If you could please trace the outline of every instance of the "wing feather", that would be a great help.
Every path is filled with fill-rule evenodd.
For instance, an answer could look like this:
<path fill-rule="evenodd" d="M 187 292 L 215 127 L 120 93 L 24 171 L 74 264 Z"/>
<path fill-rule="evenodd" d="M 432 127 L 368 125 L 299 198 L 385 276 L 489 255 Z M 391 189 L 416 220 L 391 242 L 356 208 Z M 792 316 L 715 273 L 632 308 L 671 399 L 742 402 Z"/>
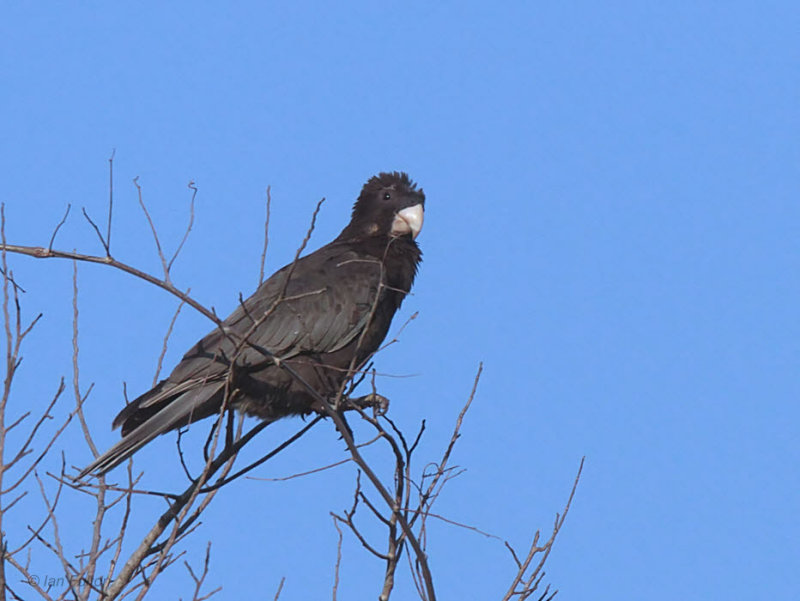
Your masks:
<path fill-rule="evenodd" d="M 184 391 L 186 387 L 197 386 L 225 375 L 231 358 L 236 354 L 238 365 L 261 365 L 269 358 L 258 349 L 265 349 L 281 360 L 307 352 L 324 353 L 337 351 L 353 341 L 366 327 L 375 298 L 380 290 L 381 266 L 378 261 L 361 259 L 352 249 L 346 248 L 335 254 L 326 246 L 324 254 L 318 251 L 299 260 L 293 271 L 286 266 L 262 284 L 256 292 L 234 311 L 222 324 L 226 334 L 216 328 L 194 346 L 184 357 L 166 381 L 163 393 L 147 400 L 148 404 L 155 404 L 165 397 Z M 245 337 L 250 341 L 237 351 L 237 346 Z M 287 274 L 292 276 L 286 284 Z"/>

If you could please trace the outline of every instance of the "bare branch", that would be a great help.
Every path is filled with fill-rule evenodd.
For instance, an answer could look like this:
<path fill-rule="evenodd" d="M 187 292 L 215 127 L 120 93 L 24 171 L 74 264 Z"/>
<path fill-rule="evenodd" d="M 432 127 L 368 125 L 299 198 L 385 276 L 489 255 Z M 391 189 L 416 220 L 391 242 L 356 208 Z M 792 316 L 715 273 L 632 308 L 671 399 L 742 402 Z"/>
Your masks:
<path fill-rule="evenodd" d="M 48 250 L 52 250 L 53 245 L 57 234 L 66 221 L 70 212 L 71 204 L 67 204 L 67 208 L 62 218 L 55 228 L 49 242 Z"/>
<path fill-rule="evenodd" d="M 332 597 L 333 601 L 337 601 L 337 597 L 339 582 L 339 577 L 342 554 L 342 550 L 343 534 L 338 525 L 339 518 L 332 513 L 333 523 L 338 535 L 337 548 L 337 553 L 334 571 L 334 583 L 332 593 Z"/>
<path fill-rule="evenodd" d="M 361 472 L 357 471 L 356 485 L 353 497 L 353 503 L 350 509 L 345 511 L 345 516 L 343 517 L 331 512 L 334 519 L 340 521 L 348 526 L 364 548 L 376 557 L 385 561 L 389 560 L 389 556 L 378 551 L 367 541 L 365 537 L 360 531 L 356 525 L 354 519 L 359 503 L 359 499 L 363 497 L 361 490 L 360 477 Z"/>
<path fill-rule="evenodd" d="M 195 200 L 198 190 L 194 182 L 192 180 L 187 186 L 192 190 L 192 194 L 190 204 L 190 218 L 185 232 L 174 254 L 167 265 L 166 270 L 170 271 L 174 262 L 177 258 L 185 243 L 191 231 L 195 216 Z"/>
<path fill-rule="evenodd" d="M 385 342 L 378 350 L 377 353 L 388 347 L 399 342 L 399 338 L 411 322 L 415 320 L 419 316 L 419 312 L 417 310 L 409 317 L 406 320 L 401 326 L 393 337 L 389 342 Z"/>
<path fill-rule="evenodd" d="M 283 588 L 286 578 L 282 577 L 275 595 L 273 601 L 278 601 L 279 598 Z"/>
<path fill-rule="evenodd" d="M 581 462 L 562 515 L 557 514 L 550 538 L 542 545 L 538 546 L 539 534 L 538 530 L 534 536 L 529 550 L 524 560 L 520 561 L 516 553 L 507 542 L 506 547 L 510 550 L 518 568 L 511 585 L 501 601 L 508 601 L 517 596 L 523 600 L 531 596 L 536 590 L 543 576 L 542 569 L 551 551 L 557 535 L 563 525 L 575 494 L 585 461 L 585 456 Z M 541 553 L 542 555 L 533 571 L 528 574 L 528 570 L 536 555 Z M 549 588 L 545 592 L 545 596 L 548 592 Z"/>
<path fill-rule="evenodd" d="M 8 488 L 2 491 L 2 495 L 10 492 L 20 485 L 39 464 L 51 449 L 53 445 L 69 424 L 74 416 L 74 413 L 70 413 L 62 424 L 51 437 L 40 454 L 37 457 L 18 478 L 17 481 Z M 58 390 L 51 403 L 31 433 L 30 437 L 17 455 L 7 467 L 15 463 L 30 452 L 28 446 L 35 435 L 36 431 L 46 418 L 51 418 L 49 411 L 54 405 L 65 388 L 62 380 Z"/>
<path fill-rule="evenodd" d="M 269 239 L 269 230 L 271 211 L 271 188 L 269 185 L 266 190 L 266 194 L 267 198 L 266 203 L 266 213 L 264 229 L 264 243 L 260 261 L 259 282 L 259 286 L 263 283 L 266 257 Z"/>
<path fill-rule="evenodd" d="M 153 386 L 157 385 L 160 375 L 164 358 L 166 354 L 168 346 L 168 342 L 171 335 L 180 312 L 186 301 L 182 298 L 179 303 L 177 308 L 170 322 L 166 333 L 163 340 L 162 348 L 157 361 L 156 371 L 153 380 Z M 187 298 L 191 290 L 189 287 L 184 294 Z"/>
<path fill-rule="evenodd" d="M 453 433 L 441 460 L 436 467 L 437 469 L 424 493 L 420 495 L 420 507 L 428 506 L 430 499 L 435 496 L 435 492 L 441 479 L 446 473 L 447 464 L 456 442 L 460 437 L 460 432 L 463 420 L 473 401 L 484 365 L 481 363 L 476 374 L 470 394 L 456 421 Z M 413 515 L 410 521 L 413 524 L 421 513 Z"/>
<path fill-rule="evenodd" d="M 106 238 L 107 244 L 107 255 L 110 255 L 111 242 L 112 226 L 113 200 L 113 163 L 115 156 L 115 149 L 112 149 L 112 153 L 108 160 L 109 166 L 109 194 L 108 209 L 107 232 Z"/>
<path fill-rule="evenodd" d="M 2 510 L 5 514 L 8 514 L 14 505 L 28 494 L 28 491 L 24 491 L 18 495 L 18 496 L 5 506 Z M 0 558 L 2 558 L 2 554 L 0 554 Z"/>
<path fill-rule="evenodd" d="M 78 359 L 79 355 L 78 320 L 79 319 L 78 296 L 77 262 L 73 260 L 73 334 L 72 338 L 73 354 L 72 358 L 73 372 L 73 391 L 76 402 L 76 410 L 84 437 L 94 457 L 98 457 L 99 453 L 91 435 L 90 430 L 83 413 L 82 407 L 83 403 L 91 391 L 92 387 L 91 385 L 87 391 L 85 397 L 81 395 L 79 383 L 79 363 Z"/>
<path fill-rule="evenodd" d="M 282 477 L 268 478 L 248 476 L 249 480 L 272 482 L 279 482 L 286 481 L 314 474 L 334 468 L 351 462 L 353 458 L 349 457 L 337 462 L 336 462 L 320 467 Z M 368 441 L 357 445 L 358 448 L 363 448 L 372 444 L 382 437 L 378 435 Z M 319 415 L 317 419 L 322 419 Z"/>
<path fill-rule="evenodd" d="M 24 413 L 11 424 L 5 427 L 5 432 L 6 434 L 19 425 L 32 414 L 28 411 Z"/>
<path fill-rule="evenodd" d="M 125 509 L 121 520 L 114 552 L 113 556 L 110 561 L 106 575 L 106 581 L 111 581 L 122 551 L 122 547 L 131 511 L 132 493 L 134 486 L 138 480 L 133 480 L 132 466 L 132 462 L 129 461 L 127 467 L 128 489 L 121 498 L 125 498 Z M 105 486 L 105 477 L 101 482 L 101 486 Z"/>
<path fill-rule="evenodd" d="M 279 299 L 283 299 L 286 293 L 286 289 L 291 278 L 300 256 L 310 240 L 310 239 L 315 228 L 317 217 L 322 205 L 325 201 L 324 197 L 318 201 L 312 214 L 311 222 L 305 236 L 295 254 L 295 256 L 286 274 L 281 294 L 279 295 Z"/>
<path fill-rule="evenodd" d="M 133 182 L 137 190 L 139 204 L 147 220 L 151 230 L 157 250 L 158 255 L 161 262 L 164 274 L 164 281 L 171 284 L 169 269 L 166 258 L 163 252 L 155 226 L 143 199 L 142 188 L 138 182 L 139 178 L 138 176 L 133 179 Z"/>
<path fill-rule="evenodd" d="M 110 251 L 108 242 L 104 238 L 99 228 L 95 222 L 91 218 L 84 207 L 82 207 L 82 212 L 84 216 L 94 230 L 100 241 L 103 247 L 106 252 L 106 257 L 110 257 Z"/>
<path fill-rule="evenodd" d="M 272 451 L 256 461 L 234 473 L 232 476 L 218 480 L 211 485 L 201 489 L 201 492 L 206 493 L 217 489 L 240 477 L 279 453 L 300 438 L 322 419 L 321 416 L 318 416 L 306 425 L 300 430 Z M 231 452 L 235 455 L 242 446 L 250 440 L 249 434 L 253 436 L 259 432 L 271 422 L 262 421 L 251 429 L 251 431 L 237 443 L 231 447 Z"/>
<path fill-rule="evenodd" d="M 52 419 L 50 412 L 63 392 L 65 388 L 63 377 L 60 381 L 59 386 L 53 398 L 45 410 L 29 432 L 28 436 L 20 447 L 17 453 L 4 467 L 5 471 L 10 470 L 16 463 L 30 452 L 29 448 L 39 429 L 44 422 L 48 419 Z M 6 429 L 6 432 L 10 431 L 22 418 Z M 11 488 L 3 490 L 1 494 L 5 494 L 9 492 Z M 31 413 L 27 412 L 23 418 Z"/>
<path fill-rule="evenodd" d="M 11 252 L 37 258 L 59 258 L 107 265 L 136 277 L 169 292 L 195 309 L 219 326 L 221 321 L 216 314 L 195 300 L 187 296 L 170 282 L 161 280 L 138 269 L 109 257 L 103 257 L 72 252 L 47 249 L 43 247 L 34 247 L 8 244 L 4 242 L 0 247 L 3 252 Z"/>
<path fill-rule="evenodd" d="M 34 577 L 30 572 L 27 566 L 19 563 L 13 556 L 6 553 L 5 560 L 15 568 L 23 577 L 23 582 L 32 587 L 41 598 L 47 601 L 53 601 L 53 599 L 49 593 L 49 588 L 47 589 L 42 588 L 38 578 Z M 15 600 L 24 598 L 12 592 Z M 6 589 L 10 590 L 10 588 L 6 582 L 5 585 Z"/>
<path fill-rule="evenodd" d="M 205 601 L 215 594 L 220 591 L 222 587 L 218 587 L 206 595 L 200 596 L 202 586 L 208 574 L 209 570 L 210 553 L 211 543 L 208 541 L 206 549 L 205 557 L 201 574 L 197 576 L 187 561 L 183 562 L 195 584 L 194 594 L 192 598 L 193 601 Z"/>

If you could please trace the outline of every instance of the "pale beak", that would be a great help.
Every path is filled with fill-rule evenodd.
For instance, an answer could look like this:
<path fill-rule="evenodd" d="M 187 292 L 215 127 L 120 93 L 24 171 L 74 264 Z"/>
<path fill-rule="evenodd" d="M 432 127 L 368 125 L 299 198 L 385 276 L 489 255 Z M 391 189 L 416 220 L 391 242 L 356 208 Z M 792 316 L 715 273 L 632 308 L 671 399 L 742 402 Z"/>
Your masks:
<path fill-rule="evenodd" d="M 418 236 L 422 228 L 424 217 L 424 212 L 422 203 L 403 209 L 396 214 L 392 223 L 391 232 L 391 236 L 399 236 L 406 235 L 410 233 L 414 239 Z"/>

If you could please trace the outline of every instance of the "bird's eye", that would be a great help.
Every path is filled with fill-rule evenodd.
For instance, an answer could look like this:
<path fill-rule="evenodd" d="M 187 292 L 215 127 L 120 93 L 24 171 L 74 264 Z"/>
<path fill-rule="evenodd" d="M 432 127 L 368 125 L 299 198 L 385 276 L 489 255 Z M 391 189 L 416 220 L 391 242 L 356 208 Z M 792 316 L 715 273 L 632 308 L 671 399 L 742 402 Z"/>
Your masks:
<path fill-rule="evenodd" d="M 388 200 L 391 199 L 391 194 L 389 192 L 385 192 L 383 198 L 384 200 Z"/>

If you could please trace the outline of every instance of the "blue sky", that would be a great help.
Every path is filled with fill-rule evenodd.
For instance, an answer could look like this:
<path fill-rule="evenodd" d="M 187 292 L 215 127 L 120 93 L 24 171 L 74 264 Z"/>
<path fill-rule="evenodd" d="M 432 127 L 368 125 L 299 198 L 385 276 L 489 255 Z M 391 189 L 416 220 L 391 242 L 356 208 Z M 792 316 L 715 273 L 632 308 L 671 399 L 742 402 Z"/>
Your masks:
<path fill-rule="evenodd" d="M 486 369 L 454 459 L 468 470 L 445 489 L 436 511 L 525 546 L 536 527 L 547 528 L 563 505 L 582 455 L 588 460 L 571 513 L 547 566 L 547 578 L 565 599 L 792 599 L 800 586 L 798 394 L 800 255 L 800 84 L 796 2 L 698 2 L 668 3 L 605 2 L 273 3 L 5 4 L 0 11 L 0 190 L 10 242 L 46 245 L 68 202 L 74 209 L 55 246 L 101 252 L 79 209 L 101 220 L 106 210 L 109 156 L 115 148 L 114 252 L 119 258 L 156 273 L 160 267 L 131 180 L 137 176 L 162 238 L 174 249 L 187 222 L 190 180 L 199 186 L 194 229 L 173 274 L 177 283 L 224 315 L 257 285 L 266 186 L 273 187 L 269 272 L 292 260 L 317 199 L 327 197 L 312 244 L 320 247 L 342 228 L 363 181 L 380 170 L 405 170 L 426 189 L 422 273 L 395 326 L 417 310 L 420 316 L 377 361 L 381 372 L 411 377 L 380 379 L 394 418 L 411 431 L 424 417 L 429 425 L 420 459 L 437 458 L 482 360 Z M 329 514 L 350 504 L 354 474 L 346 467 L 286 483 L 242 481 L 219 494 L 189 549 L 189 559 L 200 562 L 206 540 L 213 540 L 211 586 L 223 586 L 222 598 L 270 598 L 285 575 L 284 600 L 329 596 L 337 538 Z M 135 394 L 148 389 L 175 301 L 162 292 L 102 267 L 80 266 L 81 385 L 95 384 L 87 412 L 103 447 L 117 439 L 107 426 L 122 404 L 122 381 Z M 13 257 L 26 315 L 46 314 L 29 340 L 15 390 L 16 411 L 42 406 L 71 366 L 71 265 Z M 429 536 L 440 599 L 500 599 L 514 570 L 501 544 L 457 528 L 435 523 Z M 267 479 L 303 471 L 344 457 L 343 444 L 325 427 L 257 473 Z M 381 568 L 350 540 L 344 550 L 341 598 L 376 597 Z M 162 437 L 136 457 L 153 488 L 181 478 L 171 437 Z M 203 317 L 184 310 L 166 356 L 169 368 L 209 327 Z M 187 597 L 190 580 L 177 569 L 159 583 L 162 598 Z M 90 456 L 74 432 L 58 443 L 72 464 L 85 464 Z M 77 497 L 68 533 L 80 541 L 89 513 Z M 258 443 L 266 448 L 297 424 L 270 427 Z M 141 504 L 142 525 L 161 505 L 149 500 Z M 36 569 L 54 574 L 57 566 L 43 554 Z M 20 510 L 17 526 L 37 515 L 33 507 Z M 410 582 L 401 581 L 396 598 L 411 598 Z"/>

